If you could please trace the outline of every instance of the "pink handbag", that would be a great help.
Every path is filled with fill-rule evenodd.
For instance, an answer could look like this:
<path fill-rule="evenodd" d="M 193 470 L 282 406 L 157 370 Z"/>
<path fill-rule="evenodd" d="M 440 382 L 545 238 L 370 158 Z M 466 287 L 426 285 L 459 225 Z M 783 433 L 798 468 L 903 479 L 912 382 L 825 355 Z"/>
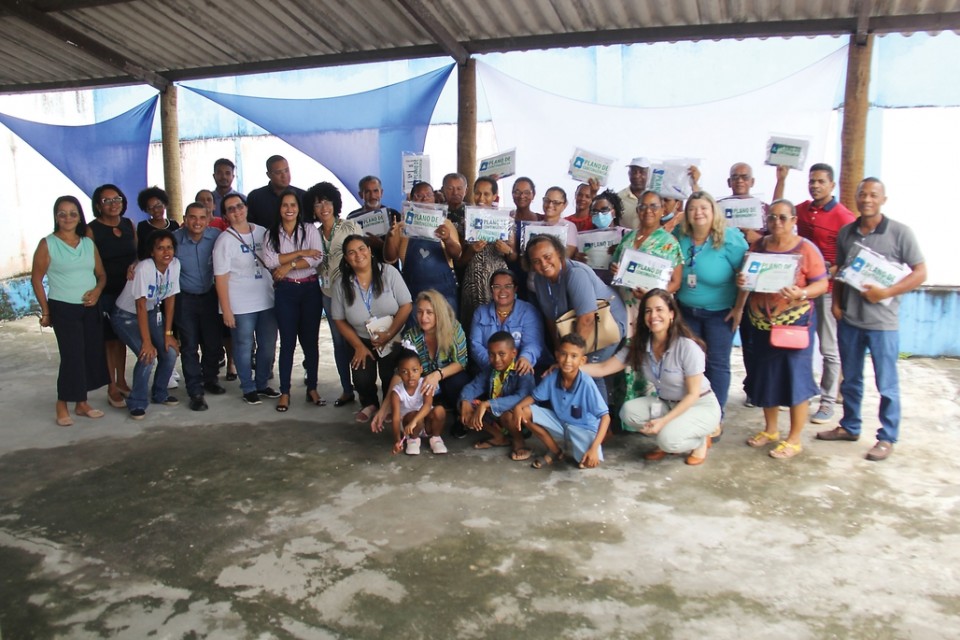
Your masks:
<path fill-rule="evenodd" d="M 805 349 L 809 346 L 809 329 L 807 326 L 793 325 L 772 325 L 770 333 L 770 344 L 777 348 L 798 350 Z"/>

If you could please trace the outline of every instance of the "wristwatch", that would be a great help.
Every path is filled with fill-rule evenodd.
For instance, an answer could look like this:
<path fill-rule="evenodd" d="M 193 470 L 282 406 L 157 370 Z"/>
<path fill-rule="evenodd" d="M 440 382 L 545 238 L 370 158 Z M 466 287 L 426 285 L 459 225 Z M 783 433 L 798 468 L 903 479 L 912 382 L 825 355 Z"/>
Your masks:
<path fill-rule="evenodd" d="M 173 336 L 174 334 L 174 333 L 171 329 L 170 331 L 166 331 L 165 334 L 167 336 Z"/>

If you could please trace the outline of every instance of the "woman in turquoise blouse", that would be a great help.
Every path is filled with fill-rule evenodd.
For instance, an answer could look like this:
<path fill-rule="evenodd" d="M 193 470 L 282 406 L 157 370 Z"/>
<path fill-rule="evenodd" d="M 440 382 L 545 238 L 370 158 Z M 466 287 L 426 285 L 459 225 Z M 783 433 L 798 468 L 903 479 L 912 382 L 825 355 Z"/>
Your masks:
<path fill-rule="evenodd" d="M 75 415 L 99 419 L 105 414 L 87 403 L 87 392 L 108 384 L 108 374 L 103 341 L 102 318 L 99 307 L 99 299 L 106 282 L 106 275 L 94 242 L 86 236 L 86 223 L 80 201 L 72 196 L 60 196 L 54 204 L 54 232 L 41 240 L 34 255 L 31 282 L 41 310 L 40 326 L 54 328 L 61 360 L 57 385 L 56 424 L 65 427 L 73 425 L 67 402 L 75 402 Z M 43 284 L 44 276 L 48 281 L 49 292 L 45 291 Z"/>

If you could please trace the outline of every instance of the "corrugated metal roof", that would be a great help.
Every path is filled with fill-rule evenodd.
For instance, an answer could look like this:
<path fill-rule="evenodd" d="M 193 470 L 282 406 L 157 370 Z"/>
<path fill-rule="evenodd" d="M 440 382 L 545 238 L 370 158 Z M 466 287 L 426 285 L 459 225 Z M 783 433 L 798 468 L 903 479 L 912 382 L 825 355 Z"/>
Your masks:
<path fill-rule="evenodd" d="M 603 44 L 762 36 L 960 30 L 960 0 L 466 0 L 229 0 L 9 0 L 0 7 L 0 92 L 143 82 L 160 85 L 168 81 L 233 74 L 447 54 L 454 57 L 498 51 Z"/>

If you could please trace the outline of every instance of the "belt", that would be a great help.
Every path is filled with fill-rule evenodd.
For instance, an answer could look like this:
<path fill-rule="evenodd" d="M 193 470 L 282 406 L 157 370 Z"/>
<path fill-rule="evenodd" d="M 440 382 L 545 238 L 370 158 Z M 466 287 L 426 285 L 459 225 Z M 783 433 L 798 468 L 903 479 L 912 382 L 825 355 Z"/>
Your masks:
<path fill-rule="evenodd" d="M 181 291 L 180 294 L 181 295 L 198 297 L 202 297 L 207 295 L 213 290 L 211 289 L 207 291 L 202 293 L 196 293 Z"/>
<path fill-rule="evenodd" d="M 290 278 L 285 278 L 281 281 L 288 282 L 296 284 L 301 284 L 318 281 L 318 277 L 315 275 L 300 279 Z"/>

